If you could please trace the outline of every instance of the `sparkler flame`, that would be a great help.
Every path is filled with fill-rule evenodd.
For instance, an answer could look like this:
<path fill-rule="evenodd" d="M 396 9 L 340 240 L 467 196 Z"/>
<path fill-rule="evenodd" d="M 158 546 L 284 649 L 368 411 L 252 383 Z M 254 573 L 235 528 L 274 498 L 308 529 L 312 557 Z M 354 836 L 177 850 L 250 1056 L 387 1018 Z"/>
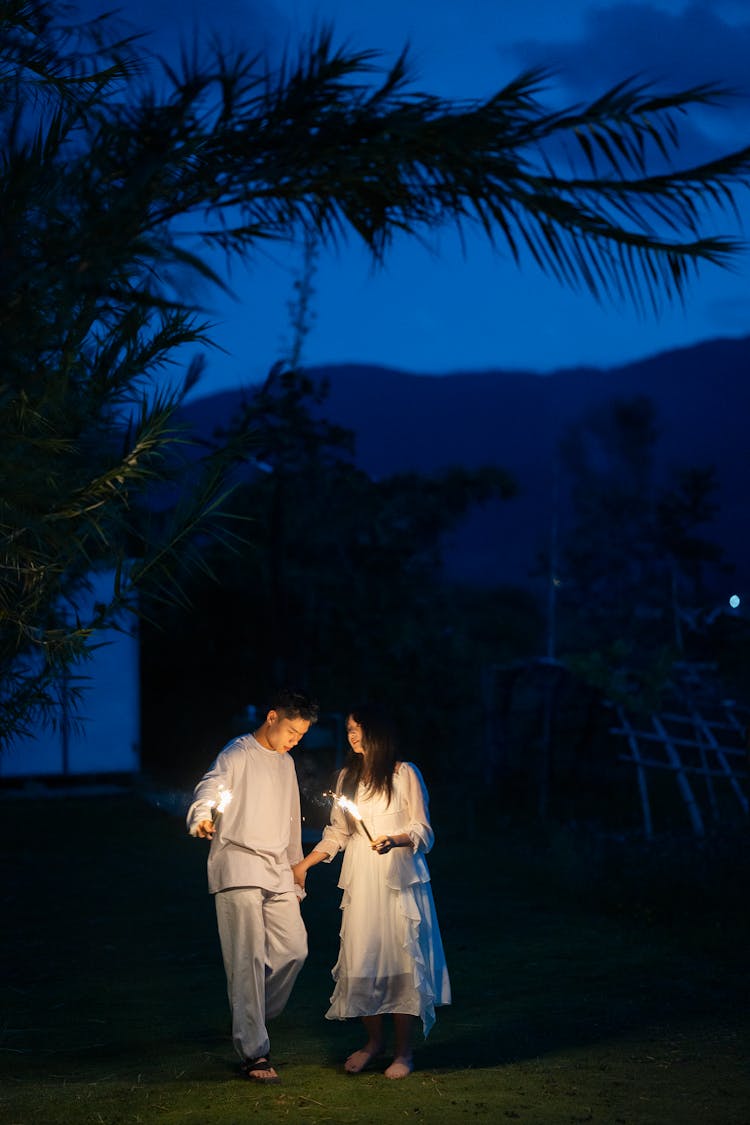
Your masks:
<path fill-rule="evenodd" d="M 360 823 L 369 840 L 372 842 L 373 838 L 370 833 L 365 824 L 360 811 L 355 803 L 345 796 L 329 790 L 324 793 L 324 796 L 330 797 L 342 808 Z"/>
<path fill-rule="evenodd" d="M 215 822 L 218 816 L 224 812 L 232 799 L 232 791 L 221 786 L 219 788 L 219 798 L 218 802 L 211 802 L 212 816 L 212 820 Z"/>
<path fill-rule="evenodd" d="M 354 802 L 343 796 L 338 798 L 338 802 L 342 808 L 349 812 L 356 820 L 360 821 L 362 820 L 362 816 L 358 808 Z"/>

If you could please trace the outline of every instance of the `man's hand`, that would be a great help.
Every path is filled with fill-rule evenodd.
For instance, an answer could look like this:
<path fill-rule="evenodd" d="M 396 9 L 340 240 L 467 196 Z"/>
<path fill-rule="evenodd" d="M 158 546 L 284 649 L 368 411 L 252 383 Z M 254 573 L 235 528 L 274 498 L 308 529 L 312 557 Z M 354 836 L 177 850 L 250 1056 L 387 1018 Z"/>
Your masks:
<path fill-rule="evenodd" d="M 209 819 L 201 820 L 196 827 L 196 834 L 199 838 L 208 839 L 212 839 L 216 830 L 213 821 Z"/>
<path fill-rule="evenodd" d="M 307 871 L 307 868 L 303 860 L 297 864 L 292 866 L 292 870 L 294 881 L 300 888 L 304 890 Z"/>

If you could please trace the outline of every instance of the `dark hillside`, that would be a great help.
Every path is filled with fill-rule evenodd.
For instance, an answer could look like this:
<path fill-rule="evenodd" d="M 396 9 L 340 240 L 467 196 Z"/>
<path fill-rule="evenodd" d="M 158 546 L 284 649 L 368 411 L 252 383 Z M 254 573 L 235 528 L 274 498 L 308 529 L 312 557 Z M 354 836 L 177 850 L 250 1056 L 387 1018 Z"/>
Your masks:
<path fill-rule="evenodd" d="M 713 534 L 736 569 L 736 583 L 741 591 L 750 570 L 748 420 L 750 416 L 750 337 L 733 340 L 719 340 L 661 354 L 634 364 L 609 369 L 573 368 L 542 376 L 520 371 L 459 372 L 441 376 L 415 375 L 392 369 L 352 364 L 311 370 L 313 376 L 329 380 L 330 393 L 323 408 L 329 419 L 353 429 L 357 436 L 357 461 L 369 473 L 380 476 L 403 470 L 431 471 L 454 463 L 472 467 L 488 463 L 502 466 L 515 473 L 522 492 L 514 501 L 492 505 L 471 517 L 448 549 L 451 572 L 479 583 L 526 581 L 548 534 L 552 510 L 553 463 L 557 445 L 566 428 L 599 403 L 643 394 L 654 400 L 661 428 L 658 455 L 661 472 L 674 465 L 716 465 L 720 483 L 720 511 Z M 242 392 L 224 392 L 189 403 L 184 414 L 206 435 L 229 420 Z"/>

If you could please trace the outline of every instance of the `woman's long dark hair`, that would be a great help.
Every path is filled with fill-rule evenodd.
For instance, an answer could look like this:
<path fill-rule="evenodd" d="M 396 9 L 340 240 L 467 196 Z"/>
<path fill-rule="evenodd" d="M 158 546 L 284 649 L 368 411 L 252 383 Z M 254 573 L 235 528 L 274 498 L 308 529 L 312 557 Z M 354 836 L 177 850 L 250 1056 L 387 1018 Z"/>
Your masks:
<path fill-rule="evenodd" d="M 348 714 L 362 729 L 363 754 L 357 754 L 351 748 L 343 768 L 341 778 L 341 792 L 352 800 L 361 780 L 372 793 L 384 793 L 390 803 L 393 789 L 393 774 L 397 759 L 397 738 L 395 728 L 389 717 L 377 705 L 363 704 L 351 709 Z"/>

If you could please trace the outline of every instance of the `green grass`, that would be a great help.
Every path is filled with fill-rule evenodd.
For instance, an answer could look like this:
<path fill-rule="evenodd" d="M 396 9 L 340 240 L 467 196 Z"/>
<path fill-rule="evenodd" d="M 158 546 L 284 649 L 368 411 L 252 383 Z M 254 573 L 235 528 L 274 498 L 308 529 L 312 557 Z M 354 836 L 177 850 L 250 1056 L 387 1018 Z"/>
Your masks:
<path fill-rule="evenodd" d="M 312 870 L 303 909 L 310 936 L 310 955 L 284 1015 L 271 1026 L 273 1053 L 283 1077 L 282 1085 L 262 1088 L 237 1079 L 212 903 L 205 889 L 205 845 L 186 836 L 182 822 L 130 796 L 47 800 L 3 799 L 2 1033 L 0 1037 L 0 1121 L 5 1125 L 117 1125 L 127 1123 L 243 1125 L 248 1122 L 421 1123 L 483 1122 L 531 1125 L 584 1122 L 617 1125 L 749 1125 L 747 932 L 723 926 L 711 942 L 691 940 L 684 921 L 673 931 L 642 916 L 600 911 L 594 895 L 570 892 L 543 854 L 534 864 L 498 832 L 469 842 L 440 828 L 431 867 L 455 996 L 426 1042 L 418 1047 L 415 1073 L 404 1082 L 388 1082 L 378 1073 L 346 1077 L 340 1063 L 362 1037 L 356 1025 L 324 1021 L 339 925 L 337 865 Z M 702 913 L 695 925 L 704 936 L 707 922 Z"/>

